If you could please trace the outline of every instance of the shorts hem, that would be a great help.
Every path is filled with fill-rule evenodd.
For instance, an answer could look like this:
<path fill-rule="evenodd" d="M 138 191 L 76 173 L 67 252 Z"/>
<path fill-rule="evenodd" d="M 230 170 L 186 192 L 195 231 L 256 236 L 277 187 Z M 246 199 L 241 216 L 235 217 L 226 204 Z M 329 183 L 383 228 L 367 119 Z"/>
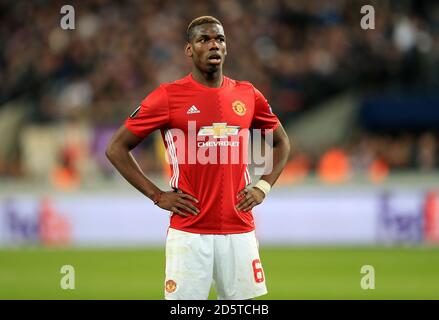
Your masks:
<path fill-rule="evenodd" d="M 248 300 L 262 296 L 267 294 L 268 292 L 266 289 L 265 291 L 260 293 L 256 293 L 251 295 L 246 296 L 237 298 L 231 298 L 217 297 L 218 300 Z"/>
<path fill-rule="evenodd" d="M 248 233 L 254 231 L 255 231 L 255 227 L 244 230 L 220 231 L 205 231 L 193 229 L 174 227 L 176 226 L 169 226 L 168 228 L 176 230 L 190 233 L 195 234 L 217 235 L 239 234 Z"/>

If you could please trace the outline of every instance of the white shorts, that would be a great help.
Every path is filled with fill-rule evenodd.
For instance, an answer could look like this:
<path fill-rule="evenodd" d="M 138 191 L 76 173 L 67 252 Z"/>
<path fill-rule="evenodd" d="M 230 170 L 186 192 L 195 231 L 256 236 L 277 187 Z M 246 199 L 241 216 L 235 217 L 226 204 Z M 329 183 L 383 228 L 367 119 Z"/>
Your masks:
<path fill-rule="evenodd" d="M 213 234 L 201 234 L 191 233 L 169 228 L 166 243 L 166 263 L 165 300 L 207 300 L 213 282 L 218 299 L 239 300 L 250 299 L 267 293 L 265 278 L 258 251 L 258 244 L 254 231 L 246 233 L 221 235 Z"/>

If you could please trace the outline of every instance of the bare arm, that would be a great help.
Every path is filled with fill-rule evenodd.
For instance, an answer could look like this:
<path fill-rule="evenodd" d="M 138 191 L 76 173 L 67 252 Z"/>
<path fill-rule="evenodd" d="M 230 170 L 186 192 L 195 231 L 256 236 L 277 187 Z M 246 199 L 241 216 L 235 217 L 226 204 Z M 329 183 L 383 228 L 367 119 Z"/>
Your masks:
<path fill-rule="evenodd" d="M 182 193 L 177 193 L 172 191 L 168 192 L 164 192 L 158 188 L 155 184 L 148 179 L 131 153 L 131 151 L 143 140 L 130 132 L 123 124 L 113 136 L 106 150 L 106 155 L 109 160 L 124 178 L 132 185 L 143 194 L 154 201 L 158 201 L 156 204 L 163 209 L 168 210 L 186 217 L 188 215 L 179 210 L 182 209 L 197 216 L 199 210 L 187 199 L 197 202 L 199 201 L 189 195 Z"/>
<path fill-rule="evenodd" d="M 273 132 L 273 147 L 272 151 L 273 161 L 273 167 L 271 172 L 262 176 L 261 179 L 267 181 L 270 185 L 274 185 L 285 166 L 290 152 L 290 141 L 282 125 L 280 124 Z M 261 203 L 265 199 L 265 195 L 259 188 L 254 187 L 252 188 L 245 188 L 238 193 L 238 197 L 240 200 L 236 208 L 243 211 L 249 211 L 255 206 Z"/>
<path fill-rule="evenodd" d="M 286 164 L 290 153 L 290 142 L 288 137 L 281 123 L 279 125 L 273 133 L 273 147 L 272 151 L 273 155 L 273 168 L 271 173 L 261 176 L 261 178 L 271 184 L 269 185 L 274 185 L 280 175 Z"/>
<path fill-rule="evenodd" d="M 106 155 L 109 160 L 125 179 L 148 198 L 153 199 L 153 197 L 161 192 L 161 190 L 147 178 L 140 168 L 140 167 L 130 151 L 136 147 L 142 140 L 142 139 L 130 132 L 125 126 L 121 126 L 113 136 L 106 150 Z"/>

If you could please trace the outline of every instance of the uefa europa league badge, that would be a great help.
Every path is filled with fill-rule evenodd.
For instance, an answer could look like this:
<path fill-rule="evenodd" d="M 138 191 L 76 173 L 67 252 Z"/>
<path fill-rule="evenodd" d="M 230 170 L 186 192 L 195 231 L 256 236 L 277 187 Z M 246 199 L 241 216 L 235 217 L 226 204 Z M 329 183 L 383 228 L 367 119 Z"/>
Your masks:
<path fill-rule="evenodd" d="M 238 100 L 232 103 L 232 107 L 235 113 L 239 115 L 239 116 L 243 116 L 246 112 L 246 107 L 244 103 Z"/>

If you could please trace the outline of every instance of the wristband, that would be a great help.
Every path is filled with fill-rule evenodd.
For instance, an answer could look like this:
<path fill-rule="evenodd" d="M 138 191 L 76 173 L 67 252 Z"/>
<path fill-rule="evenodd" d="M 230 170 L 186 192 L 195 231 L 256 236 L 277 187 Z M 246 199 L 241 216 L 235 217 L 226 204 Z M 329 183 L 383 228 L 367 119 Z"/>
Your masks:
<path fill-rule="evenodd" d="M 256 183 L 255 187 L 259 189 L 267 196 L 271 189 L 271 185 L 266 181 L 261 179 Z"/>

